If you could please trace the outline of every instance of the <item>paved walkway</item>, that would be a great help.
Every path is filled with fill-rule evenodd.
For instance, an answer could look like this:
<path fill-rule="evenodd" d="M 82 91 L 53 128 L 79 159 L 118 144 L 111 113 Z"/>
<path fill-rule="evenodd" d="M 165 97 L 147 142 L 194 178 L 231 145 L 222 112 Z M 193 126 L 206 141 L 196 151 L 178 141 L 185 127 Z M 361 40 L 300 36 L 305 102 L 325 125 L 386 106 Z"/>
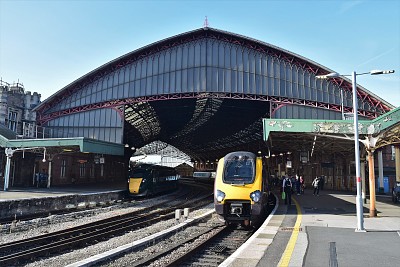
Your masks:
<path fill-rule="evenodd" d="M 356 232 L 357 222 L 355 200 L 355 195 L 341 192 L 321 191 L 319 196 L 313 196 L 310 190 L 305 195 L 293 196 L 295 204 L 288 206 L 280 204 L 280 210 L 286 215 L 274 240 L 257 266 L 302 266 L 313 267 L 328 266 L 332 267 L 339 266 L 349 266 L 353 267 L 360 266 L 400 266 L 400 205 L 392 203 L 390 197 L 384 196 L 377 196 L 376 205 L 378 216 L 374 218 L 369 218 L 369 203 L 364 205 L 364 224 L 365 232 Z M 289 235 L 286 230 L 294 228 Z M 296 222 L 300 226 L 296 232 Z M 283 255 L 279 259 L 276 255 Z M 289 247 L 293 242 L 293 248 Z"/>

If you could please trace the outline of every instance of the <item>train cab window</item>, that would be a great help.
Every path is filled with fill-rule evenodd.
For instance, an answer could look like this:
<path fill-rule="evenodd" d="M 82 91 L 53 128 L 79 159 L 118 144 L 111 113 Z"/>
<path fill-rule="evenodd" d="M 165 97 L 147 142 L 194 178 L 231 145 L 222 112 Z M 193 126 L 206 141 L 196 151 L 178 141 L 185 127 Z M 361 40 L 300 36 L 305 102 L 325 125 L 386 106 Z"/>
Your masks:
<path fill-rule="evenodd" d="M 254 161 L 252 158 L 246 157 L 241 157 L 235 156 L 235 157 L 227 159 L 225 163 L 224 177 L 224 181 L 230 183 L 252 183 L 254 179 Z"/>

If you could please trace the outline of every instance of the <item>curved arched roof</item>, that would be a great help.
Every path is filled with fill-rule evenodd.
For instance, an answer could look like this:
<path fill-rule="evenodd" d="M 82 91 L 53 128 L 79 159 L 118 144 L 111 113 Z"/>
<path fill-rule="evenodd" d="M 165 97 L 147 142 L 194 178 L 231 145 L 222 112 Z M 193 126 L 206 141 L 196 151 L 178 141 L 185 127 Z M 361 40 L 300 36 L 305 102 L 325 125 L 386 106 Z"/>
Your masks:
<path fill-rule="evenodd" d="M 167 90 L 155 95 L 146 91 L 140 95 L 126 95 L 122 98 L 118 98 L 114 95 L 107 99 L 101 97 L 89 103 L 81 104 L 77 101 L 70 101 L 68 105 L 64 105 L 67 100 L 72 98 L 76 99 L 79 92 L 100 80 L 139 61 L 186 44 L 204 40 L 214 40 L 264 55 L 306 72 L 309 80 L 316 75 L 323 75 L 333 71 L 317 63 L 298 55 L 270 44 L 239 35 L 211 28 L 202 28 L 162 40 L 133 51 L 111 61 L 90 72 L 58 91 L 35 108 L 39 123 L 43 123 L 76 113 L 83 113 L 97 109 L 110 108 L 124 116 L 124 136 L 122 141 L 136 147 L 140 147 L 158 140 L 171 144 L 195 159 L 216 159 L 233 150 L 258 150 L 263 146 L 262 135 L 262 118 L 266 118 L 279 109 L 283 110 L 289 106 L 301 106 L 312 109 L 318 108 L 337 113 L 341 111 L 341 106 L 333 96 L 333 102 L 323 102 L 323 97 L 312 100 L 287 94 L 277 95 L 282 92 L 277 90 L 274 95 L 268 95 L 267 91 L 260 93 L 256 90 L 231 90 L 228 85 L 222 92 L 206 86 L 196 90 L 183 89 L 178 93 L 172 93 Z M 358 87 L 359 100 L 367 104 L 369 109 L 358 108 L 361 116 L 374 118 L 391 110 L 393 106 L 362 87 Z M 336 87 L 336 93 L 339 87 L 352 93 L 351 80 L 336 78 L 331 81 Z M 328 88 L 327 84 L 319 85 L 319 93 L 324 94 L 322 87 Z M 264 76 L 272 81 L 277 80 L 275 76 Z M 352 107 L 346 106 L 344 112 L 350 112 Z M 297 76 L 289 82 L 296 83 Z M 78 117 L 70 117 L 68 121 L 72 121 Z M 232 71 L 226 67 L 221 70 Z M 76 123 L 71 127 L 79 127 Z M 71 125 L 62 124 L 67 128 Z"/>
<path fill-rule="evenodd" d="M 41 114 L 45 113 L 47 109 L 60 101 L 65 97 L 75 92 L 86 85 L 124 66 L 142 58 L 146 57 L 172 47 L 178 45 L 198 39 L 205 38 L 213 38 L 241 45 L 261 52 L 270 54 L 309 71 L 317 75 L 324 75 L 335 71 L 333 71 L 313 61 L 291 52 L 268 43 L 233 33 L 212 28 L 206 27 L 184 33 L 168 38 L 159 41 L 130 52 L 107 63 L 92 71 L 71 83 L 55 93 L 40 104 L 35 109 L 39 114 L 39 121 Z M 375 116 L 392 110 L 394 106 L 374 94 L 363 87 L 358 85 L 357 89 L 359 98 L 369 103 L 378 110 Z M 340 77 L 331 80 L 336 84 L 345 89 L 352 91 L 351 81 L 349 79 Z"/>

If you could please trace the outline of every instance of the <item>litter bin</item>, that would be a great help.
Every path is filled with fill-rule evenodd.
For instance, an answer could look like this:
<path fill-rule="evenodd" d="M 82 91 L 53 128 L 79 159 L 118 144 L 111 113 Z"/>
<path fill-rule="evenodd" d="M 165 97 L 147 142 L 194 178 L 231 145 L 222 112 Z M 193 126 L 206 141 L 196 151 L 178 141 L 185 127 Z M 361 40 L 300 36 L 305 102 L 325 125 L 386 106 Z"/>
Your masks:
<path fill-rule="evenodd" d="M 383 177 L 384 193 L 387 194 L 385 193 L 390 193 L 389 182 L 389 178 L 387 177 Z"/>

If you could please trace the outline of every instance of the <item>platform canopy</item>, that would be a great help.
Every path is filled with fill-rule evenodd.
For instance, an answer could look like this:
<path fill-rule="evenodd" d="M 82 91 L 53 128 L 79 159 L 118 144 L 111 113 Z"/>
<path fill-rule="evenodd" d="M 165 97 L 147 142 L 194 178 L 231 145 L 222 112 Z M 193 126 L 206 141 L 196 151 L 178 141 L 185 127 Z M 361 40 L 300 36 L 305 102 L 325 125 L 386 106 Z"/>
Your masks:
<path fill-rule="evenodd" d="M 353 120 L 315 120 L 293 119 L 263 119 L 263 138 L 267 143 L 271 153 L 277 154 L 295 151 L 311 151 L 311 153 L 333 153 L 333 152 L 346 154 L 354 151 L 354 131 Z M 375 137 L 377 141 L 375 145 L 375 149 L 388 145 L 400 144 L 400 108 L 397 108 L 371 121 L 359 121 L 359 126 L 360 141 L 369 136 Z"/>
<path fill-rule="evenodd" d="M 58 138 L 36 139 L 8 139 L 1 135 L 0 136 L 0 143 L 1 147 L 22 150 L 26 149 L 27 150 L 33 151 L 37 150 L 41 152 L 45 149 L 47 153 L 53 154 L 57 154 L 65 152 L 71 152 L 94 153 L 99 154 L 120 155 L 124 155 L 124 147 L 123 145 L 86 138 L 82 137 L 68 138 Z"/>

